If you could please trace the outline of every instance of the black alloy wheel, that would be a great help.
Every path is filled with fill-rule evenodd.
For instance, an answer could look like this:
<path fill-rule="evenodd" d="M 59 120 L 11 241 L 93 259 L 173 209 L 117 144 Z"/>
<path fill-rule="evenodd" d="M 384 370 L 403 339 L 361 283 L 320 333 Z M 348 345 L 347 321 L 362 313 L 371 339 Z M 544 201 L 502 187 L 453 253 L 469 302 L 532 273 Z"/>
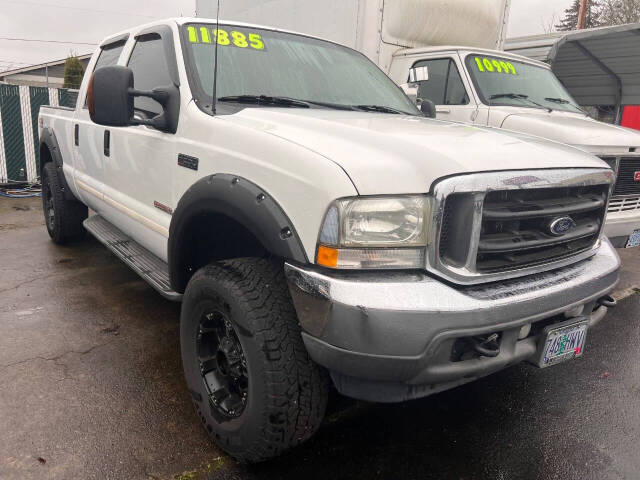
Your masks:
<path fill-rule="evenodd" d="M 237 418 L 243 413 L 248 399 L 248 380 L 247 365 L 243 350 L 237 335 L 230 321 L 225 314 L 219 311 L 208 309 L 203 315 L 199 325 L 196 342 L 197 356 L 203 381 L 209 397 L 211 408 L 215 409 L 223 416 L 229 418 Z"/>
<path fill-rule="evenodd" d="M 53 196 L 51 190 L 50 183 L 46 183 L 43 187 L 42 193 L 45 219 L 47 226 L 49 230 L 53 230 L 55 226 L 55 212 Z"/>

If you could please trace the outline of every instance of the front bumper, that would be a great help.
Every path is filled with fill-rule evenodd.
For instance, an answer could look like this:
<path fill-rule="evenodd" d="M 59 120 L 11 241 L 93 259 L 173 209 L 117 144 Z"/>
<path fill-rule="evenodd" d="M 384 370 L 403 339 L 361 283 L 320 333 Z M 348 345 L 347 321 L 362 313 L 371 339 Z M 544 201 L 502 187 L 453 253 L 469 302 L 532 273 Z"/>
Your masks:
<path fill-rule="evenodd" d="M 583 314 L 594 324 L 604 316 L 607 307 L 595 305 L 597 300 L 610 292 L 618 281 L 619 257 L 609 242 L 604 238 L 601 247 L 593 257 L 570 266 L 547 272 L 491 284 L 462 287 L 449 284 L 421 272 L 354 273 L 326 272 L 290 264 L 285 264 L 285 272 L 302 329 L 303 340 L 312 359 L 329 370 L 337 389 L 346 395 L 367 400 L 394 402 L 425 396 L 478 378 L 524 360 L 532 360 L 537 351 L 536 327 L 525 339 L 518 339 L 522 327 L 528 324 L 548 324 L 566 320 L 566 316 Z M 501 333 L 500 354 L 494 358 L 479 357 L 452 362 L 452 350 L 457 339 L 491 333 Z M 575 308 L 583 305 L 582 314 Z"/>
<path fill-rule="evenodd" d="M 624 248 L 626 245 L 630 235 L 635 230 L 640 229 L 640 210 L 633 210 L 629 211 L 608 213 L 604 230 L 605 234 L 616 248 Z"/>

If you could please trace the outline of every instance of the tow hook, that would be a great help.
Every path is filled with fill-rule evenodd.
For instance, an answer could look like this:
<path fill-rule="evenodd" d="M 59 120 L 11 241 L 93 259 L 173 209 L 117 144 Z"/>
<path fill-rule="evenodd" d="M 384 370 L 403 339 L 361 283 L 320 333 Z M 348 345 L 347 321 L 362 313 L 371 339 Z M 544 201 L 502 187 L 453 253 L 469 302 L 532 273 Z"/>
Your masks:
<path fill-rule="evenodd" d="M 602 306 L 604 306 L 608 308 L 612 308 L 617 306 L 617 302 L 613 297 L 609 295 L 606 295 L 598 299 L 597 303 Z"/>
<path fill-rule="evenodd" d="M 473 347 L 476 352 L 482 356 L 491 357 L 497 357 L 500 352 L 500 346 L 498 342 L 499 337 L 499 333 L 494 333 L 486 337 L 480 336 L 472 337 Z"/>

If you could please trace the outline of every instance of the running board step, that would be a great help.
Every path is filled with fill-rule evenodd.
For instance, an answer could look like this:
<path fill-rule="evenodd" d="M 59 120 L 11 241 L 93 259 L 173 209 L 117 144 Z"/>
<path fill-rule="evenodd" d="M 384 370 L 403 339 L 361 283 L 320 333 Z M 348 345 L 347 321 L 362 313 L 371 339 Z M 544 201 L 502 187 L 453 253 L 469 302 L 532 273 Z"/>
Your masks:
<path fill-rule="evenodd" d="M 173 301 L 181 301 L 182 295 L 171 289 L 167 264 L 125 234 L 98 214 L 90 217 L 83 222 L 85 229 L 104 245 L 162 295 L 167 299 Z"/>

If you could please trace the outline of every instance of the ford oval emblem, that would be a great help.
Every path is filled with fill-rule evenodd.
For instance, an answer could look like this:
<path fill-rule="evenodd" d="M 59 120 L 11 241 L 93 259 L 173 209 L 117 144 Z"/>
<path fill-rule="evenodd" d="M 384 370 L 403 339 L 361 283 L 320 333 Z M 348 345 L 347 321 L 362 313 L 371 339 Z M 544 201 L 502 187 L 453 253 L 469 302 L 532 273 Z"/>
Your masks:
<path fill-rule="evenodd" d="M 563 235 L 567 233 L 576 227 L 575 220 L 568 216 L 556 218 L 551 221 L 548 228 L 550 233 L 555 236 L 559 236 Z"/>

